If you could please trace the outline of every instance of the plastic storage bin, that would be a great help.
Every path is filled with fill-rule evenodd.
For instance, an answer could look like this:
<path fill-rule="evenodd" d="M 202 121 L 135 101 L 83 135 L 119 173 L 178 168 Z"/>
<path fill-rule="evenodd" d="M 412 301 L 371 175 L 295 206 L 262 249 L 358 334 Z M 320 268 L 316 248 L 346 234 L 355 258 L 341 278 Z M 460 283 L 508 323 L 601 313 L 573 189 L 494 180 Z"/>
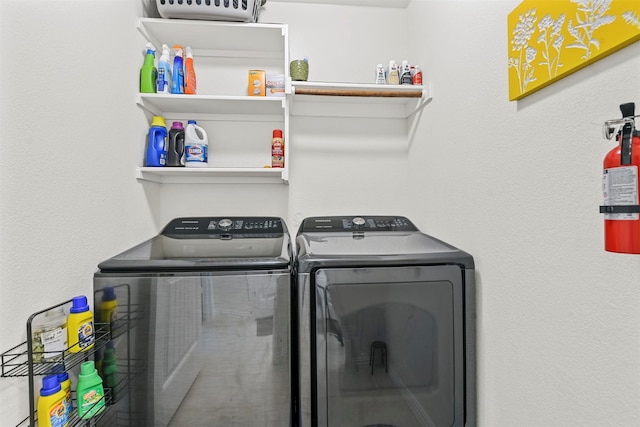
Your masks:
<path fill-rule="evenodd" d="M 267 0 L 156 0 L 158 11 L 162 18 L 171 18 L 205 20 L 231 21 L 240 22 L 257 22 L 261 7 Z"/>

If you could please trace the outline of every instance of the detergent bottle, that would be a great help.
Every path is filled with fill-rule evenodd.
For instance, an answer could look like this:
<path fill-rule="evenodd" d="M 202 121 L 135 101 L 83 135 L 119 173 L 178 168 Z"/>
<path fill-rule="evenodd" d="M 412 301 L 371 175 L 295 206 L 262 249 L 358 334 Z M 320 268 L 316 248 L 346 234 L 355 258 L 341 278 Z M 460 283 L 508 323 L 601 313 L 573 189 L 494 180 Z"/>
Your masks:
<path fill-rule="evenodd" d="M 170 93 L 171 83 L 171 77 L 170 53 L 168 45 L 164 44 L 162 46 L 162 53 L 160 58 L 158 62 L 157 73 L 157 93 Z"/>
<path fill-rule="evenodd" d="M 184 94 L 184 72 L 183 51 L 181 45 L 174 45 L 174 57 L 172 77 L 171 86 L 171 94 Z"/>
<path fill-rule="evenodd" d="M 87 297 L 83 295 L 72 298 L 72 306 L 69 313 L 67 327 L 69 352 L 76 353 L 91 349 L 94 345 L 94 332 L 93 315 L 87 302 Z"/>
<path fill-rule="evenodd" d="M 167 155 L 167 166 L 174 167 L 180 167 L 185 165 L 184 157 L 185 151 L 185 131 L 182 122 L 178 121 L 174 121 L 169 132 Z"/>
<path fill-rule="evenodd" d="M 146 53 L 143 65 L 140 70 L 140 93 L 156 93 L 157 77 L 157 70 L 155 66 L 155 49 L 152 43 L 147 43 L 146 48 Z"/>
<path fill-rule="evenodd" d="M 64 402 L 67 413 L 67 417 L 70 418 L 73 411 L 72 399 L 71 392 L 71 381 L 68 372 L 63 371 L 57 374 L 57 378 L 60 384 L 65 396 Z"/>
<path fill-rule="evenodd" d="M 193 55 L 192 50 L 190 46 L 185 46 L 185 53 L 186 55 L 184 69 L 185 67 L 184 86 L 184 94 L 196 94 L 196 76 L 194 67 L 193 62 Z"/>
<path fill-rule="evenodd" d="M 150 167 L 162 167 L 166 166 L 167 148 L 167 143 L 168 133 L 164 117 L 160 116 L 154 116 L 148 134 L 147 147 L 145 159 L 145 166 Z"/>
<path fill-rule="evenodd" d="M 104 410 L 105 404 L 105 396 L 102 378 L 98 374 L 93 361 L 88 361 L 81 364 L 80 373 L 78 377 L 76 394 L 77 398 L 77 408 L 78 416 L 82 419 L 87 419 L 91 418 Z"/>
<path fill-rule="evenodd" d="M 201 127 L 197 125 L 195 120 L 189 120 L 185 132 L 185 167 L 208 167 L 208 138 L 205 130 Z"/>
<path fill-rule="evenodd" d="M 38 427 L 63 427 L 68 425 L 68 417 L 67 408 L 65 404 L 65 394 L 59 381 L 57 373 L 43 377 L 42 386 L 37 404 Z"/>
<path fill-rule="evenodd" d="M 117 312 L 118 303 L 115 291 L 113 287 L 108 286 L 103 289 L 101 301 L 98 307 L 98 321 L 108 325 L 108 331 L 111 331 L 116 328 Z"/>

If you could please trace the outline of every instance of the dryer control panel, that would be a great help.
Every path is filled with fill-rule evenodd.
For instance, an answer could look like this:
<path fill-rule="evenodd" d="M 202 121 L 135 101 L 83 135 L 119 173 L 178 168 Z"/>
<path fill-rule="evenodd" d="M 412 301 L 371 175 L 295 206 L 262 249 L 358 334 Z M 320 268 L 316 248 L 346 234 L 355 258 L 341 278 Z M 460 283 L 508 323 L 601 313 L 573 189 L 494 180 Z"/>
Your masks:
<path fill-rule="evenodd" d="M 406 217 L 398 216 L 346 216 L 342 217 L 311 217 L 304 220 L 300 227 L 299 233 L 314 232 L 339 232 L 360 231 L 364 232 L 387 231 L 400 231 L 405 232 L 418 231 L 417 227 Z"/>

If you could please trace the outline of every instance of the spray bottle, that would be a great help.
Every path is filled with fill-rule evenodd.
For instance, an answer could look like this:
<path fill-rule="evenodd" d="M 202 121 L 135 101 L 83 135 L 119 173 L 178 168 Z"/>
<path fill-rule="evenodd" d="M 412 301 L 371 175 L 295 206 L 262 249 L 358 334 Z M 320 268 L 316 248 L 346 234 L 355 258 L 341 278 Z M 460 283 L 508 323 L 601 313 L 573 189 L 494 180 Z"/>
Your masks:
<path fill-rule="evenodd" d="M 174 57 L 172 77 L 171 88 L 171 94 L 184 94 L 184 72 L 183 51 L 181 45 L 174 45 Z"/>
<path fill-rule="evenodd" d="M 155 49 L 152 43 L 147 43 L 146 48 L 146 53 L 143 65 L 140 70 L 140 93 L 156 93 L 157 75 L 157 70 L 155 66 Z"/>
<path fill-rule="evenodd" d="M 171 76 L 170 53 L 168 45 L 164 44 L 162 46 L 162 54 L 158 62 L 158 70 L 157 81 L 157 93 L 170 93 L 171 83 Z"/>
<path fill-rule="evenodd" d="M 186 56 L 185 61 L 184 92 L 186 94 L 196 94 L 196 76 L 193 64 L 193 55 L 192 50 L 190 46 L 186 46 L 185 49 Z"/>

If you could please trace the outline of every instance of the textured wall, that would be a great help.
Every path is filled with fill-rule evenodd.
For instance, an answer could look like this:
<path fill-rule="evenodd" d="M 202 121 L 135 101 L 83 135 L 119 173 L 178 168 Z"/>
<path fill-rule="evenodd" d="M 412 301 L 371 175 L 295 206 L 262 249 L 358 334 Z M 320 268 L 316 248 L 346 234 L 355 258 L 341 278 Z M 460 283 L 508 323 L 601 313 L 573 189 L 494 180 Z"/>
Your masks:
<path fill-rule="evenodd" d="M 426 79 L 434 82 L 434 100 L 424 111 L 409 155 L 414 204 L 411 214 L 424 230 L 471 252 L 476 258 L 479 287 L 479 397 L 480 425 L 490 427 L 640 426 L 640 336 L 637 329 L 640 322 L 640 256 L 609 254 L 603 250 L 603 220 L 597 209 L 602 202 L 601 183 L 602 159 L 613 143 L 602 138 L 600 126 L 604 120 L 619 117 L 618 104 L 633 101 L 640 105 L 640 44 L 635 44 L 518 102 L 508 102 L 506 16 L 520 1 L 413 1 L 409 7 L 410 38 L 425 69 Z"/>

